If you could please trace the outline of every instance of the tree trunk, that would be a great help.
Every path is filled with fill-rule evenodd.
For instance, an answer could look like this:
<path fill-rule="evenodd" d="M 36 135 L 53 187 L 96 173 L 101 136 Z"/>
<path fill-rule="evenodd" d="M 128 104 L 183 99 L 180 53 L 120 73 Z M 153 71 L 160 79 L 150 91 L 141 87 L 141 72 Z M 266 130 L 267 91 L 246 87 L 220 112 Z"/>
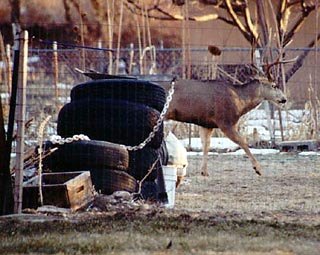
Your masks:
<path fill-rule="evenodd" d="M 21 4 L 20 0 L 11 0 L 11 22 L 14 23 L 20 23 L 20 14 Z"/>
<path fill-rule="evenodd" d="M 2 215 L 9 214 L 13 212 L 13 197 L 11 179 L 10 172 L 10 168 L 7 167 L 7 159 L 6 155 L 7 155 L 6 137 L 4 125 L 3 109 L 1 99 L 0 97 L 0 215 Z"/>

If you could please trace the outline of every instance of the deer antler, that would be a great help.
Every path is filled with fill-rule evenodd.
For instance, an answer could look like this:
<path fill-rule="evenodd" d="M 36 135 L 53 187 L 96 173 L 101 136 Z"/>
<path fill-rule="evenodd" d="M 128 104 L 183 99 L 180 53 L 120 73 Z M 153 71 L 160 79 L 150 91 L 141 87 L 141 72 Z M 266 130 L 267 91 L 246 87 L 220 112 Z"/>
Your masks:
<path fill-rule="evenodd" d="M 292 59 L 284 60 L 286 59 L 284 59 L 280 61 L 280 55 L 277 60 L 274 62 L 270 64 L 268 64 L 266 65 L 267 69 L 266 70 L 266 74 L 268 78 L 268 79 L 272 79 L 272 76 L 270 72 L 271 68 L 272 67 L 279 64 L 285 64 L 289 63 L 294 62 L 298 59 L 298 56 Z"/>

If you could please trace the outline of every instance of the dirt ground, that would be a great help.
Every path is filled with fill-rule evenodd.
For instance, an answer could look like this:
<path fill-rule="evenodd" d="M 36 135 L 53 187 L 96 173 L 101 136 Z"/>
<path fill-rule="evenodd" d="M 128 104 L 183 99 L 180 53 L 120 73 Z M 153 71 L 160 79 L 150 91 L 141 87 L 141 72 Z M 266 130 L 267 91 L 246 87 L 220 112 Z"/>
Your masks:
<path fill-rule="evenodd" d="M 320 224 L 320 155 L 299 156 L 298 154 L 280 153 L 281 154 L 256 155 L 263 168 L 263 175 L 259 176 L 255 174 L 247 157 L 224 154 L 211 155 L 208 164 L 208 169 L 210 174 L 209 178 L 201 176 L 199 169 L 202 158 L 200 155 L 187 158 L 191 167 L 188 168 L 188 175 L 183 185 L 177 189 L 176 200 L 176 209 L 186 209 L 194 211 L 219 212 L 236 212 L 249 217 L 261 217 L 265 214 L 267 218 L 272 215 L 280 217 L 287 221 L 299 221 Z"/>
<path fill-rule="evenodd" d="M 64 214 L 33 214 L 21 216 L 0 217 L 0 254 L 225 254 L 319 254 L 320 248 L 320 156 L 301 156 L 294 154 L 286 153 L 256 156 L 264 168 L 263 176 L 256 176 L 247 157 L 221 154 L 210 156 L 209 165 L 210 177 L 200 176 L 201 156 L 190 156 L 187 176 L 182 184 L 176 191 L 175 206 L 173 210 L 153 206 L 130 210 L 121 209 L 104 211 L 88 211 Z"/>

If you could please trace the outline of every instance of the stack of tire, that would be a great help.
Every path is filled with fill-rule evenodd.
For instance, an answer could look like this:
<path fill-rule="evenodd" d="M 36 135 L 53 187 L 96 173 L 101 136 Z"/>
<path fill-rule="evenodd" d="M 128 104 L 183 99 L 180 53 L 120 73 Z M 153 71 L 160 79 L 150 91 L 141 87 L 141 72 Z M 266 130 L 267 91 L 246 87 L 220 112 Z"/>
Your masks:
<path fill-rule="evenodd" d="M 71 102 L 63 106 L 58 115 L 57 134 L 64 138 L 79 134 L 85 134 L 92 140 L 88 141 L 79 141 L 68 144 L 60 145 L 58 149 L 45 160 L 44 165 L 52 171 L 73 171 L 90 170 L 93 183 L 96 189 L 104 194 L 110 194 L 117 190 L 125 190 L 131 192 L 135 192 L 137 188 L 137 182 L 143 179 L 156 161 L 155 167 L 144 182 L 149 184 L 155 182 L 162 165 L 165 165 L 168 160 L 166 146 L 163 137 L 163 122 L 152 139 L 142 149 L 128 150 L 126 146 L 137 146 L 147 138 L 155 125 L 165 104 L 166 96 L 164 89 L 155 83 L 134 79 L 105 79 L 91 81 L 77 85 L 70 91 Z"/>

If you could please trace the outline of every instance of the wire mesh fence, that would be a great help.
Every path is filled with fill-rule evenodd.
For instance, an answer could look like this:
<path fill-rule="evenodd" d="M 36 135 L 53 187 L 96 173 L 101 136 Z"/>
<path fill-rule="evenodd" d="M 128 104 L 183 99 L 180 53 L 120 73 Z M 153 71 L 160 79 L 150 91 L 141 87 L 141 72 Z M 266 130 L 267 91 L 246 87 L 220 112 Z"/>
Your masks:
<path fill-rule="evenodd" d="M 190 79 L 207 80 L 218 78 L 228 79 L 226 73 L 242 82 L 246 81 L 254 75 L 250 67 L 252 49 L 246 48 L 222 48 L 222 54 L 218 57 L 211 56 L 206 49 L 200 49 L 192 48 L 188 54 L 188 59 L 184 61 L 184 48 L 156 48 L 152 47 L 141 49 L 130 47 L 121 50 L 89 47 L 81 47 L 50 42 L 46 42 L 38 48 L 30 48 L 28 53 L 27 114 L 26 118 L 30 124 L 27 130 L 27 140 L 32 144 L 36 143 L 37 128 L 43 119 L 48 115 L 53 115 L 52 121 L 48 129 L 48 133 L 55 134 L 57 114 L 63 105 L 69 102 L 70 90 L 78 84 L 91 79 L 78 71 L 134 75 L 157 75 L 158 80 L 166 76 L 183 77 L 186 71 Z M 286 50 L 286 58 L 291 58 L 309 50 L 311 57 L 307 59 L 298 74 L 289 82 L 287 92 L 290 98 L 290 109 L 304 109 L 307 102 L 314 101 L 312 106 L 319 105 L 319 99 L 315 91 L 320 91 L 319 86 L 316 82 L 315 50 L 308 48 L 294 48 Z M 9 110 L 10 87 L 6 65 L 1 65 L 0 85 L 2 102 L 4 106 L 5 120 Z M 198 135 L 198 128 L 189 126 L 181 128 L 183 133 Z M 285 68 L 290 69 L 292 64 Z M 306 80 L 306 74 L 310 75 Z M 304 78 L 300 77 L 302 72 Z"/>

